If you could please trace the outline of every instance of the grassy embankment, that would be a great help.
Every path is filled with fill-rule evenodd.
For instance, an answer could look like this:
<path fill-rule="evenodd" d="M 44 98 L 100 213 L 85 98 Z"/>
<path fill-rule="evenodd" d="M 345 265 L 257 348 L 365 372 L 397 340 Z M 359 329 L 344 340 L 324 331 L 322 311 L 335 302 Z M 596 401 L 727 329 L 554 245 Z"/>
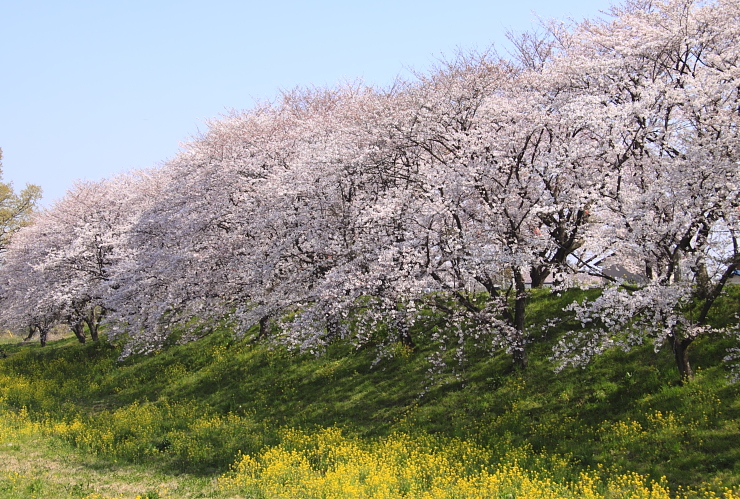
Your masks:
<path fill-rule="evenodd" d="M 691 347 L 697 379 L 680 387 L 671 353 L 646 346 L 631 353 L 611 352 L 584 369 L 568 369 L 556 375 L 547 359 L 557 330 L 530 345 L 530 366 L 526 372 L 514 372 L 506 355 L 489 356 L 473 352 L 466 364 L 429 382 L 426 357 L 434 350 L 422 333 L 436 326 L 434 317 L 416 329 L 417 348 L 412 352 L 399 346 L 396 357 L 372 365 L 376 355 L 372 347 L 359 350 L 337 343 L 322 357 L 298 355 L 233 338 L 225 329 L 198 342 L 169 348 L 155 355 L 117 361 L 119 348 L 104 341 L 79 346 L 72 337 L 56 341 L 43 349 L 8 339 L 2 347 L 8 355 L 0 363 L 0 498 L 43 497 L 399 497 L 670 497 L 740 497 L 740 386 L 726 384 L 726 370 L 720 363 L 727 342 L 719 337 L 699 341 Z M 529 318 L 533 326 L 558 313 L 571 297 L 540 294 L 532 301 Z M 733 289 L 715 311 L 719 322 L 739 312 L 738 289 Z"/>

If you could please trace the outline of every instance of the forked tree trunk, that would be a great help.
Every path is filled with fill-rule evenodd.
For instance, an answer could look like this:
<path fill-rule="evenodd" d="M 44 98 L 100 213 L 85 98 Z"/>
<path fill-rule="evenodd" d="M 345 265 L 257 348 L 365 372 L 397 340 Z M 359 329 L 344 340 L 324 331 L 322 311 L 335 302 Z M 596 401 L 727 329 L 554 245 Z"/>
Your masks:
<path fill-rule="evenodd" d="M 88 315 L 85 319 L 85 322 L 88 326 L 90 336 L 93 341 L 99 341 L 99 326 L 102 314 L 96 312 L 95 307 L 92 307 Z"/>
<path fill-rule="evenodd" d="M 34 324 L 29 326 L 29 333 L 27 337 L 22 341 L 30 341 L 37 331 L 39 334 L 40 344 L 42 347 L 46 346 L 48 334 L 50 327 L 42 327 L 38 324 Z"/>
<path fill-rule="evenodd" d="M 38 330 L 37 326 L 33 325 L 29 325 L 28 330 L 28 335 L 22 340 L 25 342 L 30 341 Z"/>
<path fill-rule="evenodd" d="M 94 342 L 99 340 L 99 323 L 96 321 L 94 321 L 90 323 L 89 322 L 88 326 L 91 338 Z"/>
<path fill-rule="evenodd" d="M 524 277 L 520 269 L 516 268 L 513 271 L 516 294 L 513 315 L 509 306 L 507 296 L 500 294 L 490 277 L 486 276 L 479 276 L 475 279 L 486 287 L 491 296 L 504 302 L 502 313 L 504 320 L 515 329 L 516 335 L 511 346 L 514 368 L 519 369 L 525 369 L 528 365 L 528 358 L 526 350 L 525 325 L 525 315 L 528 296 Z M 467 309 L 478 315 L 482 310 L 467 297 L 446 284 L 434 271 L 430 276 L 452 292 L 457 301 Z M 449 311 L 446 306 L 437 304 L 440 309 Z"/>
<path fill-rule="evenodd" d="M 78 340 L 81 344 L 85 344 L 86 338 L 84 331 L 84 321 L 79 321 L 72 324 L 71 328 Z"/>
<path fill-rule="evenodd" d="M 550 274 L 550 271 L 548 267 L 543 265 L 537 266 L 532 266 L 530 270 L 531 288 L 536 289 L 541 288 L 544 284 L 547 278 Z"/>

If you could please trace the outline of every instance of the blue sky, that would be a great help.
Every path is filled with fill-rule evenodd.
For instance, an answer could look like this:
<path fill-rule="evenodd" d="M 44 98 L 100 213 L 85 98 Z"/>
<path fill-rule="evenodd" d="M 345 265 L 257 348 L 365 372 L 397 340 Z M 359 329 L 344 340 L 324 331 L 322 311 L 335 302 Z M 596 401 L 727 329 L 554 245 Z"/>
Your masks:
<path fill-rule="evenodd" d="M 18 188 L 32 182 L 44 189 L 44 206 L 61 197 L 76 179 L 98 179 L 135 168 L 153 167 L 175 155 L 180 144 L 206 128 L 205 121 L 235 109 L 250 109 L 256 101 L 273 99 L 280 90 L 303 86 L 331 86 L 341 81 L 359 79 L 379 87 L 390 85 L 397 75 L 408 75 L 410 69 L 424 72 L 443 56 L 452 56 L 456 50 L 486 49 L 493 45 L 503 54 L 506 49 L 505 30 L 522 31 L 535 28 L 537 18 L 595 18 L 612 3 L 608 0 L 547 1 L 543 0 L 498 1 L 376 0 L 372 2 L 309 1 L 172 1 L 168 0 L 68 1 L 0 0 L 0 146 L 3 150 L 3 179 Z"/>

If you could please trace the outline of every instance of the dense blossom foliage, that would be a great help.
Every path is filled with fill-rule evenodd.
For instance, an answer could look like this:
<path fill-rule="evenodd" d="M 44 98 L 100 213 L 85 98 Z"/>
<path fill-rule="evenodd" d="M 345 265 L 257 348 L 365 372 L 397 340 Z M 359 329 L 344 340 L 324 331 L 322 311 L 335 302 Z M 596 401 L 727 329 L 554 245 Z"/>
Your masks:
<path fill-rule="evenodd" d="M 154 183 L 151 176 L 134 173 L 99 182 L 79 183 L 50 209 L 36 214 L 33 223 L 15 236 L 4 257 L 2 277 L 5 323 L 17 330 L 29 329 L 29 336 L 38 331 L 43 345 L 50 329 L 57 323 L 66 323 L 72 328 L 81 342 L 85 342 L 84 327 L 85 322 L 93 339 L 97 339 L 97 329 L 103 314 L 110 308 L 110 279 L 130 254 L 124 240 L 130 231 L 130 225 L 146 198 L 145 192 Z"/>
<path fill-rule="evenodd" d="M 67 322 L 83 336 L 82 320 L 92 328 L 102 313 L 112 336 L 126 338 L 127 352 L 152 352 L 170 341 L 189 341 L 207 333 L 218 321 L 229 321 L 237 332 L 315 352 L 337 338 L 383 347 L 399 342 L 413 346 L 410 330 L 421 309 L 434 308 L 447 318 L 445 332 L 429 332 L 442 347 L 462 350 L 468 341 L 509 352 L 517 366 L 527 366 L 526 345 L 533 340 L 525 325 L 528 287 L 609 284 L 597 300 L 568 307 L 582 327 L 565 335 L 552 356 L 561 366 L 582 364 L 612 345 L 671 344 L 682 377 L 693 375 L 686 350 L 696 337 L 715 331 L 708 322 L 709 311 L 740 265 L 738 240 L 740 97 L 740 5 L 736 0 L 628 2 L 613 8 L 608 18 L 567 26 L 549 24 L 546 35 L 511 36 L 518 53 L 509 61 L 493 53 L 461 55 L 412 82 L 400 82 L 383 91 L 356 84 L 286 93 L 280 101 L 210 122 L 208 131 L 184 146 L 181 154 L 156 171 L 80 185 L 15 237 L 3 263 L 3 317 L 8 324 L 45 331 L 54 323 Z"/>
<path fill-rule="evenodd" d="M 693 375 L 685 350 L 698 335 L 712 331 L 707 323 L 708 311 L 740 264 L 737 227 L 740 178 L 738 140 L 740 53 L 736 45 L 740 7 L 736 1 L 699 5 L 689 1 L 627 5 L 614 11 L 617 16 L 612 22 L 586 24 L 574 33 L 578 49 L 568 54 L 563 72 L 582 96 L 576 99 L 580 108 L 597 118 L 599 136 L 606 141 L 602 196 L 597 215 L 611 232 L 613 258 L 621 262 L 631 262 L 639 281 L 638 289 L 610 289 L 593 303 L 573 307 L 582 322 L 597 322 L 596 335 L 578 331 L 563 340 L 555 355 L 566 362 L 579 363 L 614 342 L 626 347 L 652 337 L 657 347 L 670 342 L 682 377 Z M 686 309 L 698 304 L 697 314 L 685 314 Z"/>

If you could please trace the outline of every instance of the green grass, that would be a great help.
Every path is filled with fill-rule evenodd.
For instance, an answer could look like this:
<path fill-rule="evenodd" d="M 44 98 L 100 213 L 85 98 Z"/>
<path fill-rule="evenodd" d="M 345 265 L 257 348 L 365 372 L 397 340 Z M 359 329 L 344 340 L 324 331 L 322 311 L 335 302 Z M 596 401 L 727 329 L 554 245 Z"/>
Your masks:
<path fill-rule="evenodd" d="M 11 427 L 0 439 L 0 459 L 7 474 L 0 478 L 2 497 L 108 497 L 123 482 L 130 497 L 165 493 L 156 488 L 168 482 L 171 497 L 218 497 L 214 482 L 241 454 L 253 454 L 282 443 L 284 427 L 310 432 L 336 426 L 360 439 L 374 440 L 401 431 L 411 434 L 433 434 L 439 438 L 471 440 L 491 450 L 530 447 L 534 453 L 565 458 L 570 464 L 558 479 L 577 480 L 581 471 L 599 468 L 609 475 L 635 471 L 656 481 L 665 476 L 671 487 L 732 487 L 740 484 L 740 386 L 726 384 L 726 369 L 720 364 L 728 340 L 710 337 L 696 341 L 691 350 L 696 379 L 680 386 L 670 351 L 655 353 L 650 345 L 627 353 L 613 350 L 583 369 L 568 369 L 556 374 L 547 359 L 558 329 L 536 338 L 530 346 L 530 367 L 524 372 L 514 371 L 507 355 L 471 350 L 464 365 L 450 363 L 450 370 L 429 381 L 427 357 L 435 350 L 423 333 L 433 326 L 434 316 L 413 331 L 417 347 L 413 352 L 399 347 L 396 356 L 373 364 L 377 354 L 372 346 L 358 350 L 341 343 L 331 345 L 323 356 L 294 355 L 284 350 L 233 338 L 227 329 L 219 330 L 195 343 L 170 347 L 156 355 L 117 360 L 121 348 L 104 341 L 79 345 L 73 337 L 51 342 L 46 348 L 4 341 L 7 358 L 0 359 L 0 407 L 7 417 L 26 407 L 23 418 L 36 424 L 27 436 L 15 438 Z M 584 291 L 564 296 L 536 293 L 529 310 L 530 324 L 538 325 Z M 722 311 L 738 309 L 734 293 L 719 305 Z M 56 463 L 60 471 L 37 472 L 42 463 Z M 114 469 L 119 485 L 103 487 Z"/>

